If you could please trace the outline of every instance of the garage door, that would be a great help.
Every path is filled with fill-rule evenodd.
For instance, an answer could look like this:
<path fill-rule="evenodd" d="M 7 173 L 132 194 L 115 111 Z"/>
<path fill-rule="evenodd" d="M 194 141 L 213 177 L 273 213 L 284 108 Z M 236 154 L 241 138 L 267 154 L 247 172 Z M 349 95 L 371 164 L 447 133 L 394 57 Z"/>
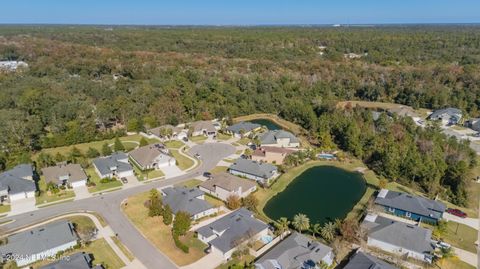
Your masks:
<path fill-rule="evenodd" d="M 86 185 L 86 180 L 81 180 L 83 181 L 72 182 L 71 184 L 73 188 L 84 186 Z"/>
<path fill-rule="evenodd" d="M 134 174 L 132 169 L 131 171 L 127 171 L 119 173 L 118 172 L 118 176 L 119 178 L 123 177 L 127 177 L 135 175 Z"/>

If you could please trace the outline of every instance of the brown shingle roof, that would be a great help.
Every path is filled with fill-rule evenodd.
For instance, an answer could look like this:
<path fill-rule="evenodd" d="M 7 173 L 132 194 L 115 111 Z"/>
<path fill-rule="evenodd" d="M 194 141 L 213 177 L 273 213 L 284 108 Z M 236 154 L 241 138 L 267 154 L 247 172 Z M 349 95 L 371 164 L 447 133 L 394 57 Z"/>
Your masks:
<path fill-rule="evenodd" d="M 230 191 L 236 191 L 241 186 L 243 192 L 257 185 L 255 182 L 237 177 L 228 173 L 220 173 L 218 174 L 214 174 L 211 179 L 203 182 L 200 186 L 211 191 L 215 191 L 215 185 L 223 189 Z"/>
<path fill-rule="evenodd" d="M 79 164 L 60 164 L 60 165 L 43 168 L 42 171 L 46 182 L 52 182 L 56 184 L 60 183 L 61 178 L 65 177 L 70 183 L 79 181 L 86 180 L 87 176 L 82 168 Z"/>

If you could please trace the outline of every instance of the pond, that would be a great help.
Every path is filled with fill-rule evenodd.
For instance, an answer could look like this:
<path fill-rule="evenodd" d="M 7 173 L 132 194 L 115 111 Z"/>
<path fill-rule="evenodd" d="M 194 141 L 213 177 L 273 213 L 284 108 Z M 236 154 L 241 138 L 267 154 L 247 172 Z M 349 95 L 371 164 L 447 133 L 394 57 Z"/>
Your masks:
<path fill-rule="evenodd" d="M 266 126 L 269 130 L 280 130 L 283 128 L 274 122 L 268 119 L 253 119 L 255 120 L 251 120 L 250 122 L 262 125 L 262 126 Z"/>
<path fill-rule="evenodd" d="M 277 220 L 281 217 L 287 217 L 290 221 L 297 213 L 302 213 L 308 216 L 311 224 L 318 223 L 322 225 L 337 218 L 343 220 L 365 193 L 366 189 L 366 183 L 361 174 L 355 172 L 351 172 L 332 166 L 317 166 L 308 169 L 301 174 L 290 183 L 284 191 L 271 198 L 267 203 L 264 209 L 266 215 L 273 220 Z"/>

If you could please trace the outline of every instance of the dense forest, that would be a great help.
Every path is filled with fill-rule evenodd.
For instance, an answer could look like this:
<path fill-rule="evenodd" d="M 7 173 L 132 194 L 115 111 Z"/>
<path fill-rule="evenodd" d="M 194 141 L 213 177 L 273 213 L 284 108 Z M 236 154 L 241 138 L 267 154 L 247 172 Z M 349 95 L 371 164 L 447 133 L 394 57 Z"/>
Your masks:
<path fill-rule="evenodd" d="M 480 117 L 480 28 L 475 26 L 343 27 L 301 27 L 202 28 L 66 26 L 1 26 L 0 31 L 0 60 L 24 60 L 30 68 L 18 72 L 0 73 L 0 146 L 3 150 L 0 157 L 0 168 L 4 169 L 29 158 L 30 154 L 40 149 L 114 137 L 125 130 L 136 131 L 166 123 L 174 124 L 195 119 L 210 119 L 216 117 L 230 117 L 258 112 L 275 113 L 304 127 L 312 140 L 330 137 L 342 148 L 361 158 L 372 168 L 389 179 L 413 182 L 433 194 L 439 193 L 438 187 L 443 186 L 453 201 L 464 203 L 464 172 L 475 163 L 467 146 L 446 138 L 434 130 L 420 130 L 404 120 L 373 122 L 360 111 L 335 111 L 336 102 L 346 100 L 361 100 L 391 102 L 432 109 L 448 106 L 458 107 L 471 117 Z M 346 59 L 344 53 L 355 53 L 362 57 L 356 59 Z M 461 166 L 461 171 L 452 171 Z"/>

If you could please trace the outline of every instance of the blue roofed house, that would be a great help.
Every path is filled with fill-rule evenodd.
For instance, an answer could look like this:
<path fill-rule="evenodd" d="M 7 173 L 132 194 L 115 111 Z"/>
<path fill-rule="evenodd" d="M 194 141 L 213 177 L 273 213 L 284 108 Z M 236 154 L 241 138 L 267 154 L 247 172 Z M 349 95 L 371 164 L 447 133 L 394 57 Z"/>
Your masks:
<path fill-rule="evenodd" d="M 72 248 L 78 244 L 77 240 L 78 240 L 73 224 L 69 221 L 61 220 L 15 234 L 8 237 L 6 244 L 0 246 L 0 258 L 4 260 L 15 260 L 17 266 L 22 267 L 26 265 L 40 260 L 44 260 L 50 257 L 54 257 L 58 252 L 67 250 Z"/>
<path fill-rule="evenodd" d="M 181 211 L 186 212 L 190 214 L 193 220 L 197 220 L 203 217 L 209 216 L 218 213 L 218 209 L 205 200 L 205 193 L 197 188 L 175 187 L 167 187 L 159 190 L 163 197 L 162 199 L 164 204 L 170 207 L 174 215 Z"/>
<path fill-rule="evenodd" d="M 35 197 L 36 186 L 33 177 L 33 169 L 32 165 L 28 164 L 20 164 L 11 169 L 0 174 L 0 202 L 8 201 L 10 202 Z"/>
<path fill-rule="evenodd" d="M 459 123 L 462 118 L 462 112 L 460 109 L 454 108 L 443 108 L 445 109 L 440 109 L 436 110 L 431 114 L 428 117 L 428 119 L 433 120 L 440 120 L 445 125 L 454 125 Z"/>
<path fill-rule="evenodd" d="M 128 155 L 122 152 L 118 152 L 109 156 L 97 158 L 93 160 L 93 165 L 97 174 L 98 174 L 100 178 L 107 178 L 119 177 L 117 178 L 132 176 L 134 175 L 133 168 L 128 161 Z"/>
<path fill-rule="evenodd" d="M 329 266 L 333 263 L 334 255 L 331 248 L 317 241 L 311 239 L 301 234 L 295 232 L 272 248 L 255 262 L 255 268 L 258 269 L 297 269 L 317 268 L 317 264 L 322 263 Z"/>
<path fill-rule="evenodd" d="M 259 130 L 262 126 L 259 124 L 254 123 L 250 122 L 240 122 L 235 124 L 234 124 L 226 128 L 226 131 L 236 137 L 242 137 L 250 135 L 253 131 Z"/>
<path fill-rule="evenodd" d="M 392 214 L 418 221 L 430 223 L 436 223 L 441 219 L 447 207 L 442 203 L 438 201 L 429 199 L 423 197 L 411 195 L 410 194 L 381 189 L 375 200 L 375 204 L 381 206 L 386 211 Z"/>
<path fill-rule="evenodd" d="M 247 159 L 239 158 L 229 167 L 228 172 L 234 175 L 251 179 L 263 184 L 269 184 L 273 180 L 279 176 L 278 169 L 275 165 L 270 164 Z"/>
<path fill-rule="evenodd" d="M 254 218 L 253 213 L 244 208 L 240 208 L 196 230 L 199 240 L 209 245 L 209 249 L 213 253 L 221 255 L 225 260 L 230 259 L 233 253 L 239 247 L 268 235 L 268 225 L 261 221 Z"/>
<path fill-rule="evenodd" d="M 432 240 L 432 231 L 415 225 L 397 221 L 374 214 L 368 214 L 360 226 L 367 231 L 368 236 L 367 245 L 373 247 L 392 253 L 396 255 L 410 257 L 422 261 L 431 263 L 435 246 Z"/>

